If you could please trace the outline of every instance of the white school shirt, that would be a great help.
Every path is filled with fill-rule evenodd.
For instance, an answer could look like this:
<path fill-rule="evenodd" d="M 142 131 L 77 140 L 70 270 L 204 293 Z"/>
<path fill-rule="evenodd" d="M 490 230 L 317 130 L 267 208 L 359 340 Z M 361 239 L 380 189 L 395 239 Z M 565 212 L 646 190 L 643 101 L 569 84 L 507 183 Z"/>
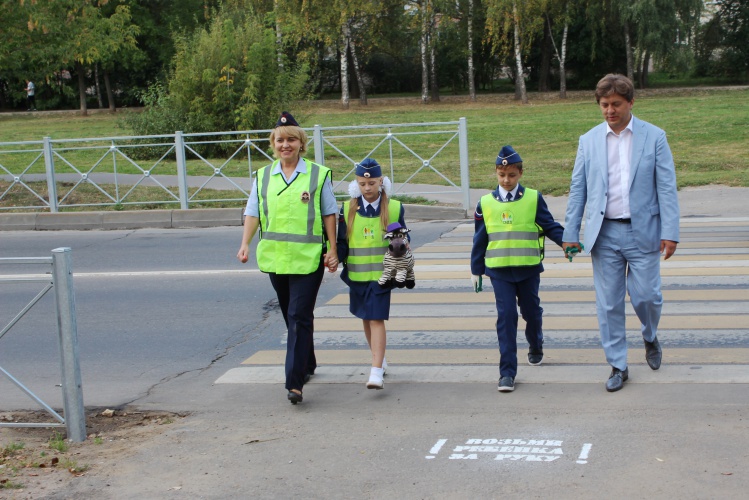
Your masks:
<path fill-rule="evenodd" d="M 366 212 L 367 208 L 370 204 L 376 212 L 380 205 L 381 195 L 380 195 L 374 202 L 370 203 L 366 201 L 362 195 L 363 207 L 363 209 L 366 214 Z"/>

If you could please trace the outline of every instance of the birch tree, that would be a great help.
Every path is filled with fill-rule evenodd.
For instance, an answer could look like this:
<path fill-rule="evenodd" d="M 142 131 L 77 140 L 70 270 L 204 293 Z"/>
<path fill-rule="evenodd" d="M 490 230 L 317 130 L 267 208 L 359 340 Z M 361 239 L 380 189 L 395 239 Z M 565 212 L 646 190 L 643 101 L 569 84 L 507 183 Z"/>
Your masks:
<path fill-rule="evenodd" d="M 555 56 L 559 64 L 560 91 L 559 95 L 561 99 L 566 99 L 566 72 L 567 42 L 570 20 L 570 4 L 571 0 L 560 2 L 552 0 L 547 4 L 549 8 L 545 11 L 545 16 Z M 561 41 L 559 45 L 556 44 L 554 31 L 551 19 L 552 14 L 563 26 L 561 36 Z"/>
<path fill-rule="evenodd" d="M 510 55 L 513 61 L 515 77 L 516 98 L 526 104 L 528 100 L 525 82 L 526 73 L 523 63 L 523 58 L 530 50 L 533 39 L 543 31 L 543 19 L 541 15 L 543 11 L 543 3 L 539 0 L 529 0 L 521 2 L 517 0 L 487 0 L 487 31 L 495 49 L 502 55 Z"/>
<path fill-rule="evenodd" d="M 468 54 L 467 60 L 468 66 L 468 75 L 469 97 L 472 102 L 476 102 L 477 98 L 476 96 L 474 63 L 473 54 L 473 30 L 474 8 L 474 0 L 468 0 L 467 30 Z"/>
<path fill-rule="evenodd" d="M 421 0 L 419 7 L 419 11 L 421 24 L 420 50 L 421 58 L 422 83 L 421 86 L 421 98 L 422 104 L 428 103 L 429 97 L 429 75 L 427 55 L 429 40 L 429 28 L 430 24 L 429 19 L 429 12 L 430 4 L 429 0 Z"/>

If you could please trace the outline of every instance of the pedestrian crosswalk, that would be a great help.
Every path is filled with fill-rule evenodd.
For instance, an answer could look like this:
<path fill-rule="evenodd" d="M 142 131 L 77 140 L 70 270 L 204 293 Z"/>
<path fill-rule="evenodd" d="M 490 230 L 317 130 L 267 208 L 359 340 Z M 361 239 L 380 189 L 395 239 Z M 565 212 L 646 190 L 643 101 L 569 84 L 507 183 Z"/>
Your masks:
<path fill-rule="evenodd" d="M 664 303 L 659 335 L 664 350 L 662 371 L 688 380 L 705 382 L 709 378 L 692 376 L 694 366 L 749 366 L 749 218 L 686 218 L 681 220 L 681 239 L 675 256 L 661 263 Z M 488 381 L 496 377 L 499 357 L 495 330 L 496 312 L 490 280 L 484 279 L 484 292 L 474 293 L 470 281 L 470 255 L 473 232 L 473 222 L 464 222 L 432 242 L 415 249 L 417 287 L 412 290 L 399 289 L 393 292 L 390 319 L 387 323 L 390 382 L 401 368 L 404 376 L 408 368 L 482 367 L 480 378 L 491 372 Z M 569 262 L 554 242 L 547 241 L 540 293 L 544 316 L 544 368 L 567 367 L 571 377 L 585 366 L 600 365 L 592 382 L 606 376 L 606 363 L 599 341 L 590 257 L 584 254 Z M 360 320 L 348 313 L 348 294 L 341 292 L 315 310 L 315 341 L 320 373 L 325 373 L 327 366 L 338 374 L 338 381 L 351 381 L 347 369 L 364 373 L 370 359 Z M 286 345 L 280 345 L 278 350 L 260 351 L 245 361 L 230 378 L 234 382 L 255 380 L 271 366 L 282 367 Z M 645 364 L 639 324 L 631 306 L 627 304 L 627 331 L 630 365 Z M 529 373 L 543 381 L 547 377 L 560 380 L 558 374 L 537 375 L 539 368 L 521 367 L 519 375 L 524 381 Z M 526 349 L 522 317 L 519 322 L 518 350 L 521 363 Z M 736 374 L 749 371 L 725 369 L 726 381 L 737 381 Z M 318 382 L 335 381 L 335 377 L 316 377 Z M 668 375 L 653 380 L 673 381 Z M 435 378 L 424 372 L 426 379 Z M 455 381 L 466 380 L 458 375 Z"/>

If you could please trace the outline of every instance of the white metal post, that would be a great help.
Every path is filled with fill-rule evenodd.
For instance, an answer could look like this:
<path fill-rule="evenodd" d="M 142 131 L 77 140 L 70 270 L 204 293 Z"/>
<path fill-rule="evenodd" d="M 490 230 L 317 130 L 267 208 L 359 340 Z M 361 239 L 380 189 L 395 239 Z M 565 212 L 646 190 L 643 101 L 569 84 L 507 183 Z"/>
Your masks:
<path fill-rule="evenodd" d="M 188 202 L 189 194 L 187 180 L 186 164 L 184 138 L 182 131 L 175 131 L 175 148 L 177 167 L 177 172 L 180 200 L 180 208 L 186 211 L 189 207 Z"/>
<path fill-rule="evenodd" d="M 320 165 L 324 165 L 325 158 L 324 151 L 324 145 L 322 127 L 316 124 L 313 131 L 313 143 L 315 150 L 315 163 Z"/>
<path fill-rule="evenodd" d="M 54 213 L 58 212 L 57 196 L 56 187 L 54 167 L 54 160 L 52 146 L 50 137 L 43 137 L 43 150 L 45 165 L 50 212 Z"/>
<path fill-rule="evenodd" d="M 470 187 L 469 172 L 469 157 L 468 150 L 467 127 L 466 118 L 462 117 L 459 120 L 459 156 L 460 166 L 461 186 L 463 193 L 463 204 L 467 214 L 471 213 Z"/>

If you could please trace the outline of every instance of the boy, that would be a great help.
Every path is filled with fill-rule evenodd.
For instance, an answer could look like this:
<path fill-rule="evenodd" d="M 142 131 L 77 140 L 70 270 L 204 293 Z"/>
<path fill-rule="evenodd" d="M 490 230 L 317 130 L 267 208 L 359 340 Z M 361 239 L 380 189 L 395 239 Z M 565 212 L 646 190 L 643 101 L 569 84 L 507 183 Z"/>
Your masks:
<path fill-rule="evenodd" d="M 476 293 L 482 290 L 482 275 L 486 274 L 491 280 L 494 291 L 498 316 L 496 326 L 500 355 L 498 392 L 512 392 L 517 371 L 517 339 L 518 305 L 526 325 L 525 335 L 529 345 L 528 361 L 530 365 L 540 365 L 543 358 L 542 310 L 538 293 L 544 253 L 544 237 L 548 236 L 561 247 L 564 228 L 553 219 L 540 192 L 525 188 L 518 183 L 523 173 L 522 157 L 508 144 L 500 150 L 496 160 L 497 189 L 481 198 L 475 211 L 475 232 L 471 257 L 472 282 Z"/>

